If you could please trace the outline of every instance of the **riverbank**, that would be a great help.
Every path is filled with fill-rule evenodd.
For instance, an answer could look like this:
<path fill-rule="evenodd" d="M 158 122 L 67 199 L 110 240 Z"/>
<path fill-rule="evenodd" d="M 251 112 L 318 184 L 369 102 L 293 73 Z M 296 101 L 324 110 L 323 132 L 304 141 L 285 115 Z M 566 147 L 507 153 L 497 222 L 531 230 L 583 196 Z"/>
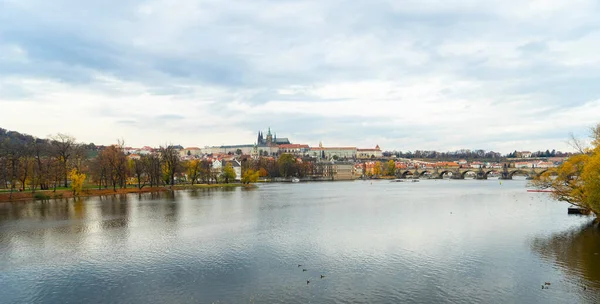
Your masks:
<path fill-rule="evenodd" d="M 78 196 L 83 197 L 117 195 L 139 193 L 162 192 L 166 191 L 198 189 L 223 188 L 234 188 L 238 187 L 253 188 L 257 186 L 250 184 L 251 185 L 236 183 L 230 184 L 205 184 L 185 185 L 177 185 L 172 187 L 168 186 L 160 187 L 144 187 L 141 189 L 134 187 L 121 189 L 117 187 L 116 191 L 110 188 L 105 189 L 89 188 L 84 189 Z M 57 199 L 70 198 L 74 197 L 72 190 L 68 189 L 55 190 L 57 191 L 49 190 L 31 192 L 29 191 L 13 192 L 11 198 L 11 194 L 7 192 L 0 193 L 0 203 L 7 202 L 13 202 L 39 200 Z"/>

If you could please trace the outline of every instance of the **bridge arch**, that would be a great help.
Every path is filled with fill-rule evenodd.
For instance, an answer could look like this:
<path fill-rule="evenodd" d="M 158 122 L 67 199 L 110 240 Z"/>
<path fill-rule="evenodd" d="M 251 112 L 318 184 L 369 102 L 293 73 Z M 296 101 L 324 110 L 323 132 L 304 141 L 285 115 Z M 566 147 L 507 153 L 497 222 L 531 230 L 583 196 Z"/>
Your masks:
<path fill-rule="evenodd" d="M 418 176 L 421 177 L 422 177 L 427 173 L 431 174 L 430 175 L 434 173 L 430 170 L 426 169 L 425 170 L 418 172 Z"/>
<path fill-rule="evenodd" d="M 496 169 L 491 169 L 493 170 L 487 170 L 484 172 L 484 176 L 486 180 L 487 179 L 489 174 L 492 173 L 498 173 L 498 174 L 502 172 Z"/>
<path fill-rule="evenodd" d="M 531 171 L 529 171 L 521 169 L 516 169 L 518 170 L 511 171 L 509 172 L 509 176 L 512 180 L 514 174 L 523 174 L 528 177 L 530 177 Z"/>
<path fill-rule="evenodd" d="M 454 174 L 455 172 L 455 171 L 447 169 L 444 169 L 439 172 L 439 178 L 442 179 L 443 179 L 444 175 L 448 175 L 450 173 Z"/>
<path fill-rule="evenodd" d="M 463 180 L 468 172 L 472 172 L 475 173 L 476 177 L 477 175 L 478 170 L 470 169 L 468 169 L 462 172 L 461 173 L 461 177 Z"/>
<path fill-rule="evenodd" d="M 402 172 L 401 170 L 399 176 L 402 178 L 406 178 L 408 174 L 409 175 L 412 175 L 413 173 L 412 171 L 408 170 L 403 170 Z"/>

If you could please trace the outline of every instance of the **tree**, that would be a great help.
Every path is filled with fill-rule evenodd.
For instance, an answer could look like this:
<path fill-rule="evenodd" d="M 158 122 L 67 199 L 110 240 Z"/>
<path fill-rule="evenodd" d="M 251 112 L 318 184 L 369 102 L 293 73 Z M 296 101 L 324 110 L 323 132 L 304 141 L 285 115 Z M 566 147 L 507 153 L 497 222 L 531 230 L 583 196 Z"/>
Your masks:
<path fill-rule="evenodd" d="M 51 139 L 51 143 L 55 149 L 55 152 L 61 164 L 61 169 L 64 176 L 64 187 L 67 187 L 68 163 L 75 151 L 77 145 L 75 138 L 69 135 L 59 133 L 48 137 Z"/>
<path fill-rule="evenodd" d="M 200 160 L 196 159 L 194 159 L 189 161 L 185 164 L 187 176 L 190 181 L 192 186 L 193 186 L 198 179 L 200 175 L 201 168 L 201 164 Z"/>
<path fill-rule="evenodd" d="M 82 191 L 84 182 L 86 178 L 86 175 L 80 172 L 78 172 L 75 168 L 70 171 L 69 176 L 70 181 L 71 179 L 71 187 L 74 196 L 78 196 Z"/>
<path fill-rule="evenodd" d="M 382 173 L 382 166 L 380 161 L 377 161 L 373 169 L 373 175 L 376 176 L 380 176 Z"/>
<path fill-rule="evenodd" d="M 241 180 L 243 184 L 245 184 L 256 183 L 258 180 L 260 174 L 259 171 L 255 171 L 251 169 L 249 169 L 244 172 L 244 173 Z"/>
<path fill-rule="evenodd" d="M 142 189 L 146 184 L 148 180 L 149 175 L 147 171 L 148 166 L 144 163 L 145 159 L 142 159 L 140 156 L 140 159 L 130 159 L 129 162 L 129 166 L 130 170 L 134 175 L 137 185 L 138 189 Z"/>
<path fill-rule="evenodd" d="M 119 141 L 118 145 L 111 145 L 102 150 L 100 159 L 102 163 L 98 164 L 105 173 L 107 182 L 110 182 L 115 192 L 117 185 L 125 189 L 128 175 L 128 165 L 127 158 L 124 152 L 123 146 L 123 142 Z"/>
<path fill-rule="evenodd" d="M 258 171 L 259 175 L 259 177 L 264 177 L 268 176 L 268 173 L 266 169 L 261 167 Z"/>
<path fill-rule="evenodd" d="M 390 176 L 394 176 L 395 174 L 395 170 L 396 168 L 394 160 L 389 160 L 386 165 L 385 171 L 385 175 Z"/>
<path fill-rule="evenodd" d="M 277 162 L 279 169 L 279 171 L 282 177 L 286 177 L 290 176 L 294 168 L 295 162 L 296 164 L 296 159 L 293 155 L 288 153 L 283 153 L 279 158 Z"/>
<path fill-rule="evenodd" d="M 552 196 L 560 201 L 564 201 L 591 211 L 597 216 L 600 215 L 600 122 L 592 131 L 592 147 L 587 148 L 578 140 L 573 137 L 573 146 L 578 148 L 582 153 L 572 156 L 566 160 L 563 164 L 556 168 L 551 169 L 534 180 L 533 184 L 538 187 L 544 189 L 549 188 L 553 189 Z"/>
<path fill-rule="evenodd" d="M 199 177 L 202 179 L 203 183 L 207 183 L 210 184 L 211 176 L 212 163 L 208 160 L 202 160 L 200 163 Z"/>
<path fill-rule="evenodd" d="M 235 153 L 237 155 L 242 155 L 242 153 L 243 153 L 241 149 L 237 149 Z"/>
<path fill-rule="evenodd" d="M 167 180 L 172 187 L 175 183 L 175 175 L 179 172 L 180 168 L 180 163 L 179 154 L 175 147 L 171 145 L 167 145 L 166 147 L 160 147 L 161 158 L 166 176 L 165 180 Z"/>
<path fill-rule="evenodd" d="M 146 171 L 149 175 L 149 179 L 150 187 L 160 186 L 162 178 L 162 165 L 161 160 L 159 156 L 155 154 L 146 155 L 142 156 L 143 163 L 146 167 Z"/>
<path fill-rule="evenodd" d="M 229 181 L 235 179 L 236 175 L 231 163 L 227 163 L 225 167 L 223 169 L 221 174 L 222 180 L 223 178 L 228 185 Z"/>

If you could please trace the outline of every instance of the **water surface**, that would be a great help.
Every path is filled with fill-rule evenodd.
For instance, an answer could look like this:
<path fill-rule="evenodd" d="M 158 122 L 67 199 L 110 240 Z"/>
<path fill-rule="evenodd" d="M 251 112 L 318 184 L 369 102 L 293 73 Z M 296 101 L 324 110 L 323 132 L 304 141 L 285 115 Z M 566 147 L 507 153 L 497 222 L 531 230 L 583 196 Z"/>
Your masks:
<path fill-rule="evenodd" d="M 567 216 L 567 204 L 553 201 L 544 193 L 526 193 L 526 181 L 424 180 L 418 183 L 391 183 L 387 181 L 281 184 L 265 184 L 256 189 L 206 190 L 27 203 L 0 204 L 0 303 L 365 303 L 392 303 L 409 302 L 432 303 L 600 303 L 600 233 L 587 217 Z M 549 289 L 540 289 L 543 282 L 551 282 Z"/>

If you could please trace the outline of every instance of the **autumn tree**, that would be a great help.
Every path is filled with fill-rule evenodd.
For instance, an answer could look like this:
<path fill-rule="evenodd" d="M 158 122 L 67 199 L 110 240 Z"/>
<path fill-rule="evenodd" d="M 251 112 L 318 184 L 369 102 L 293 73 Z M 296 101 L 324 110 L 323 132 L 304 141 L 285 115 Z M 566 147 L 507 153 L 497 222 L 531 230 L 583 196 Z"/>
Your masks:
<path fill-rule="evenodd" d="M 390 176 L 394 176 L 395 174 L 395 170 L 396 168 L 394 160 L 390 160 L 386 163 L 385 174 L 385 175 Z"/>
<path fill-rule="evenodd" d="M 373 169 L 373 174 L 374 176 L 378 176 L 382 175 L 382 166 L 380 161 L 377 161 L 374 166 Z"/>
<path fill-rule="evenodd" d="M 138 189 L 142 189 L 145 186 L 149 179 L 149 175 L 147 171 L 148 167 L 144 162 L 147 159 L 142 159 L 141 157 L 138 159 L 130 159 L 128 163 L 130 171 L 133 174 L 137 184 Z"/>
<path fill-rule="evenodd" d="M 61 165 L 60 169 L 64 177 L 64 187 L 68 186 L 67 176 L 68 174 L 68 164 L 75 152 L 77 145 L 75 138 L 69 135 L 58 133 L 58 134 L 50 136 L 49 137 L 54 148 L 56 155 L 59 160 Z"/>
<path fill-rule="evenodd" d="M 174 186 L 175 182 L 175 176 L 179 171 L 181 166 L 180 163 L 179 153 L 175 147 L 171 145 L 160 146 L 160 151 L 161 159 L 167 179 L 168 178 L 169 185 Z"/>
<path fill-rule="evenodd" d="M 82 192 L 85 179 L 86 179 L 86 175 L 82 173 L 77 171 L 77 169 L 73 168 L 70 172 L 68 177 L 71 181 L 71 187 L 74 196 L 77 196 Z"/>
<path fill-rule="evenodd" d="M 283 153 L 279 158 L 277 162 L 277 163 L 279 167 L 279 171 L 282 177 L 287 177 L 291 175 L 294 169 L 294 165 L 296 164 L 296 159 L 293 155 L 288 153 Z"/>
<path fill-rule="evenodd" d="M 119 144 L 106 147 L 101 153 L 102 161 L 101 166 L 105 166 L 106 175 L 114 190 L 116 193 L 116 188 L 118 184 L 122 188 L 126 188 L 126 182 L 128 175 L 128 165 L 127 158 L 123 150 L 122 141 Z"/>
<path fill-rule="evenodd" d="M 581 153 L 570 157 L 559 167 L 550 169 L 541 175 L 533 181 L 534 185 L 540 188 L 549 188 L 553 190 L 552 196 L 557 199 L 591 211 L 598 216 L 600 213 L 600 123 L 592 131 L 592 147 L 584 147 L 581 142 L 576 140 L 573 144 Z"/>
<path fill-rule="evenodd" d="M 265 177 L 269 174 L 268 173 L 266 169 L 261 167 L 258 171 L 259 175 L 259 177 Z"/>
<path fill-rule="evenodd" d="M 227 163 L 225 167 L 224 166 L 221 174 L 221 178 L 228 184 L 230 180 L 231 180 L 235 179 L 236 175 L 235 171 L 231 163 Z"/>
<path fill-rule="evenodd" d="M 202 166 L 201 161 L 197 159 L 193 159 L 185 163 L 186 171 L 187 176 L 192 186 L 194 185 L 199 178 L 200 177 L 201 167 Z"/>
<path fill-rule="evenodd" d="M 36 139 L 32 145 L 32 156 L 34 160 L 34 168 L 33 172 L 36 177 L 35 183 L 39 186 L 41 190 L 49 190 L 52 177 L 52 168 L 56 159 L 56 158 L 52 156 L 51 146 L 46 140 L 42 140 Z M 35 191 L 35 185 L 32 190 Z"/>
<path fill-rule="evenodd" d="M 211 176 L 212 162 L 208 160 L 205 159 L 200 161 L 199 177 L 202 181 L 204 183 L 210 184 Z"/>
<path fill-rule="evenodd" d="M 244 184 L 256 183 L 258 181 L 259 175 L 260 173 L 251 169 L 246 169 L 248 170 L 245 170 L 243 175 L 242 176 L 241 182 Z"/>

